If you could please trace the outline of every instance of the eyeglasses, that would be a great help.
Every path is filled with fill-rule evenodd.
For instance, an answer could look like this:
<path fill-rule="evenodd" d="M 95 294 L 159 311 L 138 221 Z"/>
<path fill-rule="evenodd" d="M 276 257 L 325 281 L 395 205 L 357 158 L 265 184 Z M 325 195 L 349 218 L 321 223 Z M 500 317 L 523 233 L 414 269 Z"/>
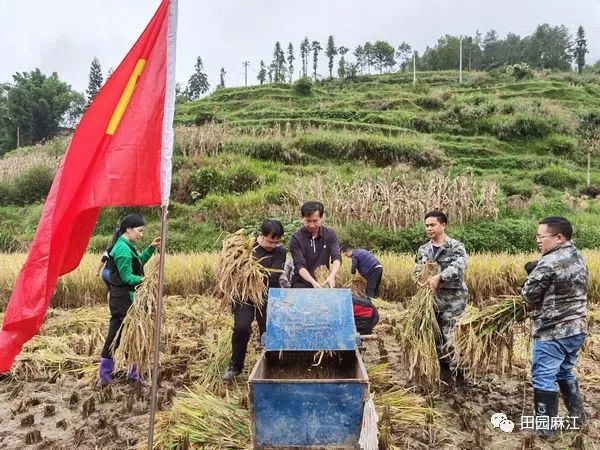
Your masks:
<path fill-rule="evenodd" d="M 535 236 L 537 240 L 541 240 L 548 237 L 557 236 L 557 234 L 540 235 L 539 234 Z"/>
<path fill-rule="evenodd" d="M 270 246 L 277 246 L 281 245 L 281 240 L 272 240 L 267 238 L 263 236 L 262 238 L 262 242 L 267 245 Z"/>

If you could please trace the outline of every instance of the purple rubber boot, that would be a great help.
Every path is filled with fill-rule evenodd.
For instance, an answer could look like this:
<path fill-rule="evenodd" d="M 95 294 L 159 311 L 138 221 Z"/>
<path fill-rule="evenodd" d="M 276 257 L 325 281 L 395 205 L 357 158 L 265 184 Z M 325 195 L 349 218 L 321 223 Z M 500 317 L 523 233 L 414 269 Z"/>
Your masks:
<path fill-rule="evenodd" d="M 145 383 L 142 377 L 136 369 L 135 366 L 129 368 L 128 373 L 128 380 L 134 382 L 139 382 L 143 385 L 145 385 Z"/>
<path fill-rule="evenodd" d="M 101 358 L 99 369 L 99 384 L 104 385 L 108 384 L 112 382 L 112 374 L 114 370 L 114 363 L 113 359 L 109 358 Z"/>

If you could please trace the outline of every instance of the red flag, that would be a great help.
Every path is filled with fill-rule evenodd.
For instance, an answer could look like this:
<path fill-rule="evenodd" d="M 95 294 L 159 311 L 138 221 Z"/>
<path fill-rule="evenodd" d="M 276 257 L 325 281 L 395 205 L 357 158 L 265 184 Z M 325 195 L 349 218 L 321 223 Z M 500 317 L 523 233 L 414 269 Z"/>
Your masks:
<path fill-rule="evenodd" d="M 132 205 L 158 205 L 167 203 L 170 189 L 175 83 L 174 73 L 177 12 L 177 0 L 163 0 L 154 16 L 136 43 L 100 91 L 83 116 L 71 140 L 52 184 L 26 261 L 18 277 L 5 313 L 0 338 L 0 373 L 10 370 L 12 363 L 24 344 L 37 333 L 42 324 L 59 276 L 74 270 L 79 264 L 87 247 L 101 207 Z"/>

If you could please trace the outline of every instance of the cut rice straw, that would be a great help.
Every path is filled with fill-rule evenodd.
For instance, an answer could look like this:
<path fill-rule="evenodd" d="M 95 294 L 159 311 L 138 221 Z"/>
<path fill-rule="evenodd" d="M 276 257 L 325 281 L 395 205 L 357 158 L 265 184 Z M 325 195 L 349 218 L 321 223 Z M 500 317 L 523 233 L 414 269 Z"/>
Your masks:
<path fill-rule="evenodd" d="M 524 300 L 519 296 L 503 296 L 496 300 L 491 305 L 480 310 L 474 307 L 469 307 L 464 315 L 457 323 L 454 333 L 455 359 L 460 366 L 468 369 L 467 374 L 470 379 L 475 379 L 490 371 L 499 371 L 504 372 L 507 367 L 512 370 L 512 364 L 514 333 L 515 326 L 525 321 L 526 313 L 524 306 Z"/>
<path fill-rule="evenodd" d="M 439 383 L 440 371 L 436 347 L 436 341 L 440 335 L 440 330 L 436 317 L 435 298 L 427 283 L 430 278 L 438 273 L 438 265 L 434 262 L 426 262 L 417 281 L 418 289 L 416 293 L 410 300 L 407 306 L 407 313 L 404 317 L 402 328 L 403 339 L 400 343 L 403 350 L 400 355 L 400 359 L 409 372 L 409 378 L 423 387 L 433 387 Z"/>
<path fill-rule="evenodd" d="M 129 369 L 134 369 L 150 378 L 153 365 L 153 357 L 155 326 L 158 292 L 158 257 L 148 264 L 147 274 L 142 282 L 136 287 L 135 298 L 120 328 L 120 341 L 117 348 L 117 339 L 114 340 L 112 346 L 114 358 L 117 366 L 125 367 Z"/>
<path fill-rule="evenodd" d="M 247 303 L 256 306 L 262 306 L 265 301 L 268 285 L 265 281 L 265 276 L 278 270 L 265 268 L 260 264 L 260 260 L 254 254 L 256 243 L 252 235 L 247 236 L 242 229 L 224 238 L 217 277 L 218 281 L 218 291 L 222 298 L 231 302 Z"/>

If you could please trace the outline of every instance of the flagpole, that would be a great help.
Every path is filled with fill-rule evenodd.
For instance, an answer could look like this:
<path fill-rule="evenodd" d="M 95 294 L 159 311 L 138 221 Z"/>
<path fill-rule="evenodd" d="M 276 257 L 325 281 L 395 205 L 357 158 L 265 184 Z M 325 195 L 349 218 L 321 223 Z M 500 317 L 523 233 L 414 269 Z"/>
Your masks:
<path fill-rule="evenodd" d="M 154 338 L 154 350 L 153 361 L 151 399 L 149 423 L 148 436 L 148 450 L 153 450 L 153 442 L 157 397 L 160 344 L 161 326 L 162 320 L 164 281 L 164 271 L 166 255 L 165 253 L 166 233 L 166 221 L 168 213 L 168 204 L 161 205 L 161 236 L 159 260 L 159 270 L 158 291 Z"/>

